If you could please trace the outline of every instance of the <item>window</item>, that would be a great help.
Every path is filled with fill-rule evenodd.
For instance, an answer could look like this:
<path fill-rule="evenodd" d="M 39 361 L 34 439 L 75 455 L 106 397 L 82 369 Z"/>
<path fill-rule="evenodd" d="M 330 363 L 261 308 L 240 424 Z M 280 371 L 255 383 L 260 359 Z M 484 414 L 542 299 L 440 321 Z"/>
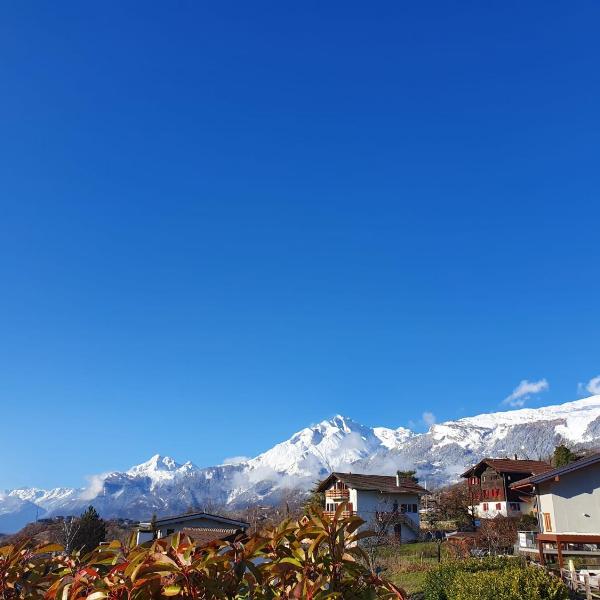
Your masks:
<path fill-rule="evenodd" d="M 510 510 L 515 511 L 520 511 L 520 503 L 516 502 L 512 502 L 509 504 Z"/>
<path fill-rule="evenodd" d="M 501 510 L 502 506 L 501 508 L 501 503 L 496 503 L 496 510 Z"/>
<path fill-rule="evenodd" d="M 486 512 L 489 510 L 488 503 L 483 503 L 483 511 Z"/>
<path fill-rule="evenodd" d="M 543 513 L 544 523 L 544 528 L 545 532 L 552 532 L 552 526 L 550 513 Z"/>
<path fill-rule="evenodd" d="M 168 536 L 173 534 L 174 533 L 174 529 L 167 529 L 166 531 L 166 535 Z"/>
<path fill-rule="evenodd" d="M 411 505 L 412 509 L 411 512 L 416 513 L 418 512 L 418 508 L 417 504 L 413 504 Z"/>

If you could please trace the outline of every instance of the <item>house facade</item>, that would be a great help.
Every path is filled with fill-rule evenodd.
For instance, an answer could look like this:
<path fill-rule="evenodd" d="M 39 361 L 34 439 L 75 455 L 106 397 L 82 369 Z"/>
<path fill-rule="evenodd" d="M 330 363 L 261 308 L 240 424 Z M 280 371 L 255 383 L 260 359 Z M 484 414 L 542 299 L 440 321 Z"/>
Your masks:
<path fill-rule="evenodd" d="M 532 505 L 528 497 L 511 488 L 513 483 L 547 471 L 552 468 L 550 464 L 542 461 L 511 459 L 499 459 L 485 458 L 461 475 L 467 480 L 471 508 L 473 516 L 480 518 L 493 518 L 499 515 L 507 517 L 517 517 L 531 512 Z"/>
<path fill-rule="evenodd" d="M 419 515 L 421 496 L 427 493 L 425 489 L 411 479 L 403 478 L 398 474 L 394 476 L 371 475 L 334 472 L 316 488 L 325 495 L 325 513 L 332 516 L 341 504 L 345 503 L 344 516 L 356 515 L 363 519 L 369 529 L 376 529 L 403 542 L 416 541 L 420 536 L 420 520 Z"/>
<path fill-rule="evenodd" d="M 588 553 L 596 556 L 600 556 L 600 454 L 595 454 L 559 468 L 555 468 L 512 484 L 511 488 L 516 492 L 531 495 L 538 521 L 539 533 L 535 535 L 535 544 L 528 543 L 527 537 L 523 534 L 519 544 L 524 549 L 535 549 L 543 562 L 545 555 L 557 555 L 559 565 L 563 565 L 563 554 L 569 554 L 572 548 L 578 548 L 579 556 Z"/>
<path fill-rule="evenodd" d="M 140 523 L 137 533 L 137 543 L 140 544 L 155 539 L 163 539 L 178 532 L 188 536 L 198 543 L 208 543 L 214 540 L 233 538 L 245 532 L 249 526 L 248 523 L 204 512 L 192 513 L 168 517 Z"/>

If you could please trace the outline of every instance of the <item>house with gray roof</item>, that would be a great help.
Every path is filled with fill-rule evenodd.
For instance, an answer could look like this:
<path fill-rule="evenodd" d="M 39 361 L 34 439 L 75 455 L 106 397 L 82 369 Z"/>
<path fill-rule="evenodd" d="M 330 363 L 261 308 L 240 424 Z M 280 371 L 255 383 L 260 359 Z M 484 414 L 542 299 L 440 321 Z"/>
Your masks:
<path fill-rule="evenodd" d="M 416 541 L 420 536 L 420 525 L 419 514 L 421 497 L 428 492 L 413 479 L 402 477 L 399 472 L 394 476 L 373 475 L 349 473 L 333 472 L 319 484 L 317 490 L 325 494 L 325 513 L 332 517 L 340 505 L 344 504 L 344 516 L 356 515 L 363 519 L 369 529 L 376 530 L 393 537 L 400 542 Z"/>

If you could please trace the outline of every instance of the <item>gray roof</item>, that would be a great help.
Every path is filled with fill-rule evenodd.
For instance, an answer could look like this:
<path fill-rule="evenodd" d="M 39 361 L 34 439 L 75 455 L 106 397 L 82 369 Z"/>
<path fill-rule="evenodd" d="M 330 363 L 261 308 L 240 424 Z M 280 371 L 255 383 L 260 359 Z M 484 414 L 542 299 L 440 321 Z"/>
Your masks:
<path fill-rule="evenodd" d="M 249 523 L 242 521 L 208 513 L 203 511 L 166 517 L 158 519 L 155 522 L 158 527 L 178 523 L 183 523 L 200 518 L 206 518 L 223 524 L 228 525 L 242 529 L 249 527 Z M 140 523 L 140 527 L 147 527 L 151 526 L 151 521 Z"/>
<path fill-rule="evenodd" d="M 512 484 L 511 487 L 522 487 L 528 485 L 533 485 L 547 481 L 568 473 L 583 469 L 600 462 L 600 453 L 596 453 L 584 458 L 577 460 L 562 467 L 551 469 L 543 473 L 535 475 L 519 481 Z"/>
<path fill-rule="evenodd" d="M 416 495 L 426 494 L 427 490 L 411 479 L 403 478 L 400 479 L 400 486 L 397 485 L 395 476 L 370 475 L 364 474 L 333 472 L 324 480 L 319 485 L 317 489 L 323 491 L 335 480 L 339 480 L 346 484 L 349 488 L 361 490 L 371 490 L 390 493 L 418 494 Z"/>

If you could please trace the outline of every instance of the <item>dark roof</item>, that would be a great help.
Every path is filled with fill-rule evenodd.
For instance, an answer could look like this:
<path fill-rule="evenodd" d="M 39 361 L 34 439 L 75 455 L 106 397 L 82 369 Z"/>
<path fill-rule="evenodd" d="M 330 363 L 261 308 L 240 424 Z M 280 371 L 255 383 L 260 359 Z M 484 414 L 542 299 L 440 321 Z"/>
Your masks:
<path fill-rule="evenodd" d="M 188 536 L 199 545 L 206 545 L 214 541 L 234 541 L 239 535 L 239 529 L 212 529 L 191 527 L 189 528 L 184 528 L 181 533 Z"/>
<path fill-rule="evenodd" d="M 249 527 L 249 523 L 242 521 L 208 513 L 203 511 L 197 512 L 165 517 L 156 520 L 156 525 L 161 526 L 177 522 L 183 522 L 203 517 L 209 519 L 217 521 L 220 523 L 243 529 Z M 143 527 L 146 527 L 150 525 L 151 521 L 139 524 Z"/>
<path fill-rule="evenodd" d="M 525 487 L 550 480 L 556 477 L 591 466 L 600 462 L 600 453 L 596 453 L 584 458 L 580 459 L 562 467 L 559 467 L 551 469 L 539 474 L 535 474 L 525 479 L 519 481 L 512 484 L 510 488 L 517 487 Z"/>
<path fill-rule="evenodd" d="M 552 468 L 550 464 L 544 461 L 501 458 L 485 458 L 462 474 L 461 477 L 468 477 L 480 471 L 483 471 L 487 465 L 499 473 L 515 473 L 533 475 L 545 472 Z"/>
<path fill-rule="evenodd" d="M 324 480 L 319 485 L 317 491 L 324 491 L 330 485 L 333 480 L 338 480 L 343 482 L 350 488 L 361 490 L 369 490 L 392 493 L 426 494 L 427 490 L 418 484 L 411 480 L 406 478 L 401 478 L 400 482 L 400 486 L 396 486 L 396 476 L 390 476 L 359 474 L 349 473 L 333 472 Z"/>

